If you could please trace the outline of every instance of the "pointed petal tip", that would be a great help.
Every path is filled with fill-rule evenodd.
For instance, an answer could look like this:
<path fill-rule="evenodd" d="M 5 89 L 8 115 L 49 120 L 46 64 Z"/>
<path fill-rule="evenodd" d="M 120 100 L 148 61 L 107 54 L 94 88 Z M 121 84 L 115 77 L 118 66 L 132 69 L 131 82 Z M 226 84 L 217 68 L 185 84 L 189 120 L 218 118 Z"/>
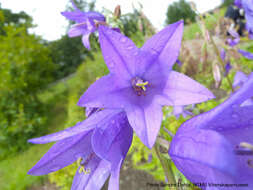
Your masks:
<path fill-rule="evenodd" d="M 40 176 L 42 174 L 38 174 L 34 171 L 34 167 L 30 169 L 27 173 L 28 175 L 35 176 Z"/>
<path fill-rule="evenodd" d="M 85 102 L 84 104 L 81 98 L 80 98 L 77 103 L 77 106 L 82 107 L 86 107 L 85 104 Z"/>
<path fill-rule="evenodd" d="M 65 16 L 66 12 L 64 11 L 65 12 L 60 12 L 61 15 Z"/>
<path fill-rule="evenodd" d="M 179 24 L 183 24 L 184 26 L 184 20 L 182 19 L 178 21 Z"/>
<path fill-rule="evenodd" d="M 149 142 L 146 146 L 151 150 L 153 147 L 155 143 L 151 143 Z"/>
<path fill-rule="evenodd" d="M 43 142 L 42 138 L 40 137 L 36 138 L 29 139 L 27 142 L 29 143 L 36 144 L 45 144 L 49 142 Z M 41 140 L 42 140 L 42 141 L 41 142 Z"/>

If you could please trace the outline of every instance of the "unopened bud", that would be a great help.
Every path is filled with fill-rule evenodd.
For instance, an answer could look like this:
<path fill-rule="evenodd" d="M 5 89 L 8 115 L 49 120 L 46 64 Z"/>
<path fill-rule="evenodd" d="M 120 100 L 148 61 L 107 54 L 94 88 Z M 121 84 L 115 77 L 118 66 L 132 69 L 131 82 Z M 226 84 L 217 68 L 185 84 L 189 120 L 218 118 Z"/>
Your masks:
<path fill-rule="evenodd" d="M 221 77 L 219 65 L 216 63 L 214 63 L 212 68 L 213 72 L 213 76 L 215 81 L 215 87 L 218 88 L 219 88 L 219 87 L 221 83 Z"/>
<path fill-rule="evenodd" d="M 121 10 L 120 5 L 117 5 L 114 10 L 114 17 L 117 19 L 119 19 L 121 15 Z"/>

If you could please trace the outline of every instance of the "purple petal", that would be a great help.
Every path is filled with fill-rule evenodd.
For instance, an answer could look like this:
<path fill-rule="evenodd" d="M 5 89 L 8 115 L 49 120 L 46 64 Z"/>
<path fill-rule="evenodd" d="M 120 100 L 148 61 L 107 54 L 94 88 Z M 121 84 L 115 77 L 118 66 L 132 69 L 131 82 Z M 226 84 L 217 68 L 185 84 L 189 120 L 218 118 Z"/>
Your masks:
<path fill-rule="evenodd" d="M 135 72 L 135 66 L 136 56 L 138 55 L 139 51 L 139 50 L 131 40 L 125 36 L 105 26 L 100 25 L 99 28 L 99 39 L 101 48 L 105 62 L 109 68 L 110 72 L 122 78 L 129 79 L 132 77 Z"/>
<path fill-rule="evenodd" d="M 90 107 L 86 107 L 85 114 L 86 117 L 88 117 L 95 113 L 99 111 L 102 111 L 98 108 Z"/>
<path fill-rule="evenodd" d="M 88 30 L 87 31 L 87 26 L 85 25 L 76 24 L 74 25 L 69 29 L 68 34 L 69 37 L 76 37 L 82 35 L 86 35 L 90 34 Z"/>
<path fill-rule="evenodd" d="M 105 16 L 100 13 L 92 11 L 88 12 L 85 13 L 86 17 L 90 18 L 90 19 L 103 22 L 106 21 L 105 17 L 103 17 Z"/>
<path fill-rule="evenodd" d="M 112 117 L 110 121 L 100 126 L 98 125 L 96 129 L 94 130 L 92 138 L 92 144 L 94 152 L 102 159 L 109 159 L 110 162 L 109 156 L 110 150 L 112 148 L 113 144 L 117 143 L 117 139 L 125 139 L 124 143 L 126 143 L 130 140 L 131 142 L 132 129 L 128 122 L 126 115 L 124 112 L 122 112 Z M 119 149 L 120 153 L 118 154 L 113 156 L 113 158 L 117 158 L 116 157 L 121 155 L 124 151 L 120 150 Z M 114 153 L 118 152 L 115 150 L 113 150 L 113 154 Z M 125 150 L 126 151 L 124 155 L 125 155 L 127 151 Z"/>
<path fill-rule="evenodd" d="M 243 0 L 235 0 L 234 2 L 235 6 L 239 7 L 237 8 L 242 8 L 242 2 L 241 1 Z"/>
<path fill-rule="evenodd" d="M 108 177 L 110 173 L 110 163 L 97 157 L 94 157 L 86 166 L 85 164 L 85 168 L 90 169 L 91 172 L 87 174 L 83 173 L 79 173 L 79 168 L 77 171 L 72 184 L 71 190 L 82 190 L 86 189 L 95 190 L 100 190 Z"/>
<path fill-rule="evenodd" d="M 233 47 L 239 43 L 240 42 L 240 38 L 233 39 L 229 38 L 226 40 L 226 42 L 229 46 Z"/>
<path fill-rule="evenodd" d="M 191 182 L 196 183 L 213 183 L 217 184 L 228 183 L 233 183 L 233 178 L 236 174 L 236 165 L 233 149 L 228 141 L 221 135 L 214 131 L 208 130 L 195 130 L 190 131 L 189 133 L 177 133 L 173 139 L 170 145 L 169 154 L 176 166 Z"/>
<path fill-rule="evenodd" d="M 123 161 L 127 153 L 132 142 L 133 131 L 127 120 L 126 115 L 124 113 L 116 115 L 112 120 L 105 125 L 97 127 L 93 134 L 92 139 L 92 145 L 93 149 L 101 158 L 106 159 L 111 162 L 111 175 L 109 183 L 109 189 L 115 190 L 119 188 L 119 178 L 120 168 Z"/>
<path fill-rule="evenodd" d="M 241 107 L 248 106 L 253 106 L 253 99 L 251 98 L 252 99 L 248 99 L 244 101 L 241 105 Z"/>
<path fill-rule="evenodd" d="M 236 128 L 229 130 L 225 130 L 220 132 L 232 145 L 232 146 L 236 152 L 238 145 L 239 147 L 240 143 L 244 142 L 248 143 L 252 145 L 253 144 L 253 140 L 252 136 L 253 132 L 253 106 L 249 106 L 251 107 L 250 110 L 252 111 L 245 111 L 241 118 L 242 122 L 241 124 L 240 122 L 234 123 L 236 126 Z M 237 164 L 236 165 L 238 169 L 236 180 L 237 180 L 237 183 L 249 184 L 249 188 L 253 190 L 253 181 L 252 183 L 253 175 L 252 166 L 248 165 L 248 160 L 252 160 L 252 154 L 250 155 L 244 155 L 236 154 L 236 160 Z M 251 115 L 251 124 L 250 124 L 244 121 L 250 118 L 246 115 Z M 246 117 L 248 118 L 243 118 Z"/>
<path fill-rule="evenodd" d="M 147 41 L 141 49 L 141 50 L 146 51 L 151 53 L 155 52 L 158 56 L 158 62 L 167 66 L 167 68 L 171 68 L 177 59 L 179 54 L 183 32 L 183 21 L 179 21 L 175 23 L 170 25 L 156 34 Z"/>
<path fill-rule="evenodd" d="M 90 33 L 83 35 L 82 38 L 82 42 L 85 48 L 86 47 L 89 51 L 91 49 L 90 46 L 89 39 Z"/>
<path fill-rule="evenodd" d="M 71 12 L 62 12 L 61 14 L 68 19 L 74 21 L 78 23 L 86 22 L 87 18 L 85 13 L 80 11 L 75 11 Z"/>
<path fill-rule="evenodd" d="M 248 188 L 252 189 L 253 186 L 252 181 L 253 173 L 248 161 L 253 158 L 245 155 L 236 155 L 234 152 L 240 143 L 245 142 L 253 145 L 253 140 L 251 135 L 253 131 L 253 106 L 242 106 L 241 104 L 253 96 L 253 74 L 251 74 L 248 81 L 244 83 L 244 85 L 226 101 L 210 111 L 195 117 L 187 121 L 179 128 L 175 137 L 172 141 L 170 151 L 170 155 L 178 168 L 191 182 L 204 181 L 216 183 L 234 183 L 249 184 Z M 210 152 L 210 149 L 214 149 L 214 152 Z M 230 153 L 232 149 L 233 154 Z M 203 151 L 206 153 L 202 155 Z M 210 155 L 207 158 L 206 155 Z"/>
<path fill-rule="evenodd" d="M 109 75 L 102 77 L 90 86 L 87 90 L 81 97 L 78 102 L 78 105 L 82 107 L 100 107 L 105 108 L 103 107 L 112 108 L 122 108 L 124 107 L 126 103 L 130 101 L 131 97 L 135 95 L 133 91 L 129 81 L 125 81 L 113 75 L 109 74 Z"/>
<path fill-rule="evenodd" d="M 112 28 L 112 30 L 117 31 L 115 32 L 121 33 L 121 32 L 120 28 Z"/>
<path fill-rule="evenodd" d="M 76 161 L 79 157 L 90 154 L 92 152 L 91 143 L 90 144 L 91 138 L 91 132 L 84 132 L 84 133 L 74 136 L 65 139 L 60 141 L 53 145 L 51 149 L 40 159 L 37 163 L 28 173 L 30 175 L 42 175 L 57 171 L 58 170 L 71 164 Z"/>
<path fill-rule="evenodd" d="M 96 12 L 83 12 L 78 9 L 79 10 L 77 10 L 70 12 L 62 12 L 61 14 L 68 19 L 74 21 L 78 23 L 82 23 L 87 21 L 87 18 L 89 18 L 93 20 L 102 21 L 102 22 L 105 21 L 105 17 L 101 14 Z"/>
<path fill-rule="evenodd" d="M 225 71 L 224 76 L 227 76 L 232 68 L 230 61 L 228 61 L 225 66 Z"/>
<path fill-rule="evenodd" d="M 239 49 L 238 52 L 246 58 L 249 59 L 253 60 L 253 54 L 249 52 Z"/>
<path fill-rule="evenodd" d="M 154 103 L 149 103 L 151 104 L 139 105 L 132 105 L 126 108 L 126 111 L 129 122 L 132 127 L 138 136 L 141 140 L 147 147 L 152 148 L 154 144 L 159 131 L 162 120 L 162 111 L 161 106 Z"/>
<path fill-rule="evenodd" d="M 87 19 L 87 29 L 92 32 L 94 32 L 96 29 L 95 23 L 92 19 L 88 18 L 90 19 Z"/>
<path fill-rule="evenodd" d="M 237 91 L 227 100 L 220 105 L 210 111 L 197 116 L 190 120 L 184 123 L 179 129 L 180 130 L 188 131 L 192 129 L 192 127 L 196 127 L 206 129 L 211 129 L 215 130 L 220 131 L 231 129 L 248 126 L 253 124 L 252 106 L 242 106 L 242 103 L 249 99 L 253 97 L 253 74 L 251 74 L 248 81 Z"/>
<path fill-rule="evenodd" d="M 166 86 L 164 87 L 162 97 L 163 101 L 159 102 L 163 105 L 167 105 L 176 106 L 184 105 L 193 104 L 205 101 L 214 98 L 214 95 L 206 88 L 202 85 L 188 77 L 184 75 L 174 71 L 171 71 L 168 77 Z"/>
<path fill-rule="evenodd" d="M 42 137 L 31 139 L 27 142 L 38 144 L 42 144 L 60 140 L 79 134 L 85 131 L 88 131 L 95 128 L 98 124 L 102 124 L 102 123 L 106 122 L 112 118 L 110 117 L 112 117 L 122 111 L 120 110 L 104 109 L 106 110 L 103 110 L 93 114 L 85 120 L 76 124 L 74 127 L 68 128 L 62 131 L 48 135 Z"/>
<path fill-rule="evenodd" d="M 253 29 L 249 31 L 249 37 L 252 41 L 253 40 Z"/>
<path fill-rule="evenodd" d="M 117 164 L 115 169 L 111 171 L 111 174 L 108 187 L 108 190 L 119 190 L 119 180 L 120 170 L 123 160 L 122 158 Z"/>
<path fill-rule="evenodd" d="M 240 36 L 235 30 L 229 29 L 228 31 L 231 36 L 235 38 L 240 38 Z"/>
<path fill-rule="evenodd" d="M 247 75 L 240 71 L 237 71 L 236 75 L 234 77 L 233 86 L 234 88 L 238 86 L 242 86 L 244 82 L 246 82 L 248 79 Z"/>

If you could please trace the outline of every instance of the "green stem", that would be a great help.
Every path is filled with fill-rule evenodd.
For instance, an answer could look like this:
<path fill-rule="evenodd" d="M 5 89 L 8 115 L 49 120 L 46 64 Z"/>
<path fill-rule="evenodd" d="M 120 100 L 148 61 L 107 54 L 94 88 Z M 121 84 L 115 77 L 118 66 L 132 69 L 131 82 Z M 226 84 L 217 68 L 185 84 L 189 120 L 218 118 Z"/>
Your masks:
<path fill-rule="evenodd" d="M 176 182 L 172 171 L 170 165 L 166 164 L 164 161 L 164 160 L 161 155 L 159 150 L 159 146 L 157 143 L 154 147 L 155 152 L 158 158 L 159 159 L 163 169 L 166 177 L 168 181 L 168 184 L 176 184 Z"/>

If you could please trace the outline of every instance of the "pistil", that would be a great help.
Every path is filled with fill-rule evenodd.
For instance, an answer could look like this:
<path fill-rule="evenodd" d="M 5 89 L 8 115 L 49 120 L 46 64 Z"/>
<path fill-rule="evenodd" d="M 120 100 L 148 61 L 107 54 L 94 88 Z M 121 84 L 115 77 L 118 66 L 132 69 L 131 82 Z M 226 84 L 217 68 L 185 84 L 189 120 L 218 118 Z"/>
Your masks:
<path fill-rule="evenodd" d="M 138 77 L 134 77 L 131 81 L 132 86 L 134 90 L 137 94 L 138 96 L 145 95 L 147 94 L 145 93 L 147 89 L 146 86 L 150 85 L 149 84 L 149 82 L 147 81 L 145 81 Z"/>

